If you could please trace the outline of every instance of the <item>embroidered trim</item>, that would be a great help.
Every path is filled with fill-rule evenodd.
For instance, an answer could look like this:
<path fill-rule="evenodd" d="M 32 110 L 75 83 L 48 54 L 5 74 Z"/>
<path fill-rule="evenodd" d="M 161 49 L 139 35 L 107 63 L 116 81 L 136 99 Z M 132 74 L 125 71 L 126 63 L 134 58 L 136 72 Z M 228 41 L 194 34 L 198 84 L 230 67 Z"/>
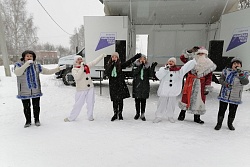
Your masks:
<path fill-rule="evenodd" d="M 35 88 L 36 90 L 37 86 L 37 79 L 35 69 L 35 65 L 30 65 L 32 66 L 27 67 L 26 72 L 26 77 L 27 85 L 29 89 Z"/>
<path fill-rule="evenodd" d="M 29 96 L 25 96 L 17 95 L 16 97 L 19 99 L 28 99 L 33 98 L 40 97 L 44 94 L 41 93 L 40 94 Z"/>
<path fill-rule="evenodd" d="M 241 104 L 242 102 L 243 101 L 237 102 L 233 101 L 224 99 L 222 97 L 218 97 L 219 100 L 227 103 L 236 104 Z"/>

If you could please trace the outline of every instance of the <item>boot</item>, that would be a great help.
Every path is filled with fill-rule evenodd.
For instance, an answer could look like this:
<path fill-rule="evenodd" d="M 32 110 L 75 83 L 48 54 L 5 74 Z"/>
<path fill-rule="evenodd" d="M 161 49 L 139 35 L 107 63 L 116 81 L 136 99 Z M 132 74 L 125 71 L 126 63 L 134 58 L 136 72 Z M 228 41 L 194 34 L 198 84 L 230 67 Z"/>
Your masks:
<path fill-rule="evenodd" d="M 136 115 L 134 117 L 135 121 L 136 119 L 137 121 L 140 116 L 140 114 L 136 113 Z"/>
<path fill-rule="evenodd" d="M 31 124 L 31 113 L 30 109 L 26 110 L 25 109 L 24 113 L 26 120 L 26 124 L 25 122 L 24 128 L 26 128 L 30 126 Z"/>
<path fill-rule="evenodd" d="M 175 121 L 173 117 L 168 117 L 169 122 L 174 123 L 175 123 Z"/>
<path fill-rule="evenodd" d="M 136 115 L 134 117 L 135 120 L 139 119 L 140 115 L 140 104 L 137 100 L 135 103 L 136 111 Z"/>
<path fill-rule="evenodd" d="M 30 122 L 26 122 L 24 126 L 24 128 L 26 128 L 32 125 L 31 124 Z"/>
<path fill-rule="evenodd" d="M 157 117 L 153 120 L 153 123 L 158 123 L 162 121 L 161 118 Z"/>
<path fill-rule="evenodd" d="M 120 111 L 118 115 L 119 119 L 119 120 L 123 120 L 122 111 Z"/>
<path fill-rule="evenodd" d="M 35 109 L 33 112 L 35 121 L 35 125 L 38 126 L 42 125 L 40 123 L 39 117 L 40 111 L 38 110 L 36 111 Z"/>
<path fill-rule="evenodd" d="M 228 121 L 227 124 L 229 129 L 231 130 L 235 130 L 235 129 L 232 123 L 233 123 L 234 119 L 235 118 L 232 118 L 228 117 Z"/>
<path fill-rule="evenodd" d="M 205 122 L 200 119 L 200 115 L 194 114 L 194 122 L 201 124 L 205 124 L 203 123 Z"/>
<path fill-rule="evenodd" d="M 138 120 L 140 116 L 140 109 L 136 108 L 136 115 L 134 117 L 135 120 Z"/>
<path fill-rule="evenodd" d="M 144 113 L 142 113 L 140 119 L 141 117 L 142 121 L 146 121 L 146 119 Z"/>
<path fill-rule="evenodd" d="M 35 119 L 35 124 L 36 126 L 40 126 L 41 125 L 39 119 Z"/>
<path fill-rule="evenodd" d="M 143 100 L 142 102 L 141 100 L 141 117 L 139 117 L 143 120 L 141 121 L 146 121 L 145 115 L 146 101 L 147 100 Z"/>
<path fill-rule="evenodd" d="M 217 123 L 217 124 L 214 129 L 216 130 L 220 130 L 221 128 L 224 117 L 225 116 L 218 116 Z"/>
<path fill-rule="evenodd" d="M 181 110 L 180 115 L 179 113 L 178 119 L 179 121 L 183 121 L 185 118 L 185 116 L 186 110 Z"/>
<path fill-rule="evenodd" d="M 118 118 L 117 113 L 117 111 L 114 111 L 114 114 L 112 118 L 111 117 L 111 121 L 113 121 L 117 119 Z"/>

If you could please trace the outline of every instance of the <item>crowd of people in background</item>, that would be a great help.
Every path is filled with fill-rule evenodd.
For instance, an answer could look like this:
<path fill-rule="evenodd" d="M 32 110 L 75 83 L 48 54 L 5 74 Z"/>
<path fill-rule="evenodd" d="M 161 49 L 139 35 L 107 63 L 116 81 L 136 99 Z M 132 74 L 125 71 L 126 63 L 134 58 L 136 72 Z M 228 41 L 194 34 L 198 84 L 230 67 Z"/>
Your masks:
<path fill-rule="evenodd" d="M 199 117 L 207 111 L 205 107 L 206 96 L 211 90 L 211 82 L 216 65 L 208 58 L 208 51 L 203 47 L 194 46 L 192 49 L 186 49 L 180 57 L 180 60 L 185 64 L 181 67 L 177 66 L 175 57 L 172 57 L 167 60 L 164 66 L 155 72 L 156 62 L 150 64 L 147 59 L 146 55 L 139 53 L 134 56 L 125 62 L 121 62 L 118 52 L 113 52 L 105 68 L 105 72 L 109 79 L 109 84 L 110 100 L 112 101 L 114 114 L 110 121 L 123 120 L 123 99 L 131 97 L 125 81 L 125 77 L 122 70 L 132 65 L 132 74 L 133 78 L 132 85 L 132 96 L 135 100 L 135 120 L 141 119 L 142 121 L 146 121 L 145 113 L 147 100 L 150 93 L 150 78 L 157 78 L 160 82 L 157 94 L 159 97 L 154 119 L 152 123 L 158 123 L 166 116 L 171 123 L 175 123 L 174 116 L 175 106 L 177 102 L 177 96 L 181 94 L 181 100 L 178 104 L 180 111 L 178 118 L 179 121 L 184 121 L 186 112 L 190 113 L 194 115 L 194 122 L 201 124 L 205 122 Z M 24 127 L 26 128 L 31 125 L 31 103 L 33 107 L 34 122 L 37 127 L 41 125 L 39 117 L 40 111 L 40 98 L 42 95 L 39 74 L 52 74 L 66 68 L 64 65 L 53 69 L 47 69 L 36 62 L 36 55 L 33 51 L 27 50 L 22 53 L 21 61 L 14 64 L 14 72 L 17 77 L 17 83 L 18 93 L 17 98 L 21 99 L 23 106 L 23 110 L 26 121 Z M 249 84 L 249 72 L 242 69 L 242 61 L 237 57 L 232 59 L 231 64 L 223 70 L 221 76 L 217 82 L 221 84 L 221 89 L 218 96 L 219 102 L 219 107 L 217 123 L 214 129 L 220 131 L 225 113 L 229 104 L 229 111 L 227 125 L 230 130 L 235 130 L 233 124 L 238 106 L 241 102 L 243 89 L 243 86 Z M 90 68 L 94 66 L 103 59 L 107 55 L 103 54 L 87 64 L 81 56 L 75 56 L 74 61 L 74 66 L 72 70 L 72 74 L 76 83 L 75 102 L 69 116 L 64 119 L 65 122 L 72 122 L 77 118 L 81 111 L 84 104 L 87 103 L 87 116 L 89 121 L 94 121 L 94 117 L 93 113 L 95 100 L 94 86 L 90 74 Z"/>

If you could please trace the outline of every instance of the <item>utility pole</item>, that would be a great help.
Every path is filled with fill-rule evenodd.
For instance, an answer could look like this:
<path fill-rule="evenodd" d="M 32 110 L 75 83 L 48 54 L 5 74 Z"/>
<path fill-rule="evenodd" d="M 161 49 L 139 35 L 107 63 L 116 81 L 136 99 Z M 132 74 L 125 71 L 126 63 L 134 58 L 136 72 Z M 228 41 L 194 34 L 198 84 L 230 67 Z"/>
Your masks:
<path fill-rule="evenodd" d="M 9 61 L 7 52 L 7 48 L 6 44 L 4 27 L 1 13 L 0 11 L 0 46 L 1 48 L 3 61 L 4 65 L 5 73 L 6 76 L 11 76 L 10 68 L 9 65 Z"/>

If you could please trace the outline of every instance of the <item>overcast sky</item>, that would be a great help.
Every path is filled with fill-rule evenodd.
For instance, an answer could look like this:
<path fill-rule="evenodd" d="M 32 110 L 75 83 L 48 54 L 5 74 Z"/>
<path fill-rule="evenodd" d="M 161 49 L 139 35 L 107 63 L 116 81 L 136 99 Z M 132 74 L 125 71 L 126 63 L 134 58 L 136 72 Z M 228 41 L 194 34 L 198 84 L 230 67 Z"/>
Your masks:
<path fill-rule="evenodd" d="M 103 4 L 98 0 L 39 0 L 44 7 L 57 23 L 68 33 L 73 34 L 75 28 L 79 28 L 83 23 L 83 16 L 104 16 Z M 52 44 L 58 45 L 62 45 L 68 47 L 69 47 L 69 39 L 70 35 L 69 35 L 59 28 L 52 20 L 44 10 L 37 0 L 27 0 L 27 9 L 28 13 L 34 17 L 34 23 L 36 27 L 38 27 L 37 35 L 39 39 L 39 42 L 44 43 L 48 42 Z"/>

